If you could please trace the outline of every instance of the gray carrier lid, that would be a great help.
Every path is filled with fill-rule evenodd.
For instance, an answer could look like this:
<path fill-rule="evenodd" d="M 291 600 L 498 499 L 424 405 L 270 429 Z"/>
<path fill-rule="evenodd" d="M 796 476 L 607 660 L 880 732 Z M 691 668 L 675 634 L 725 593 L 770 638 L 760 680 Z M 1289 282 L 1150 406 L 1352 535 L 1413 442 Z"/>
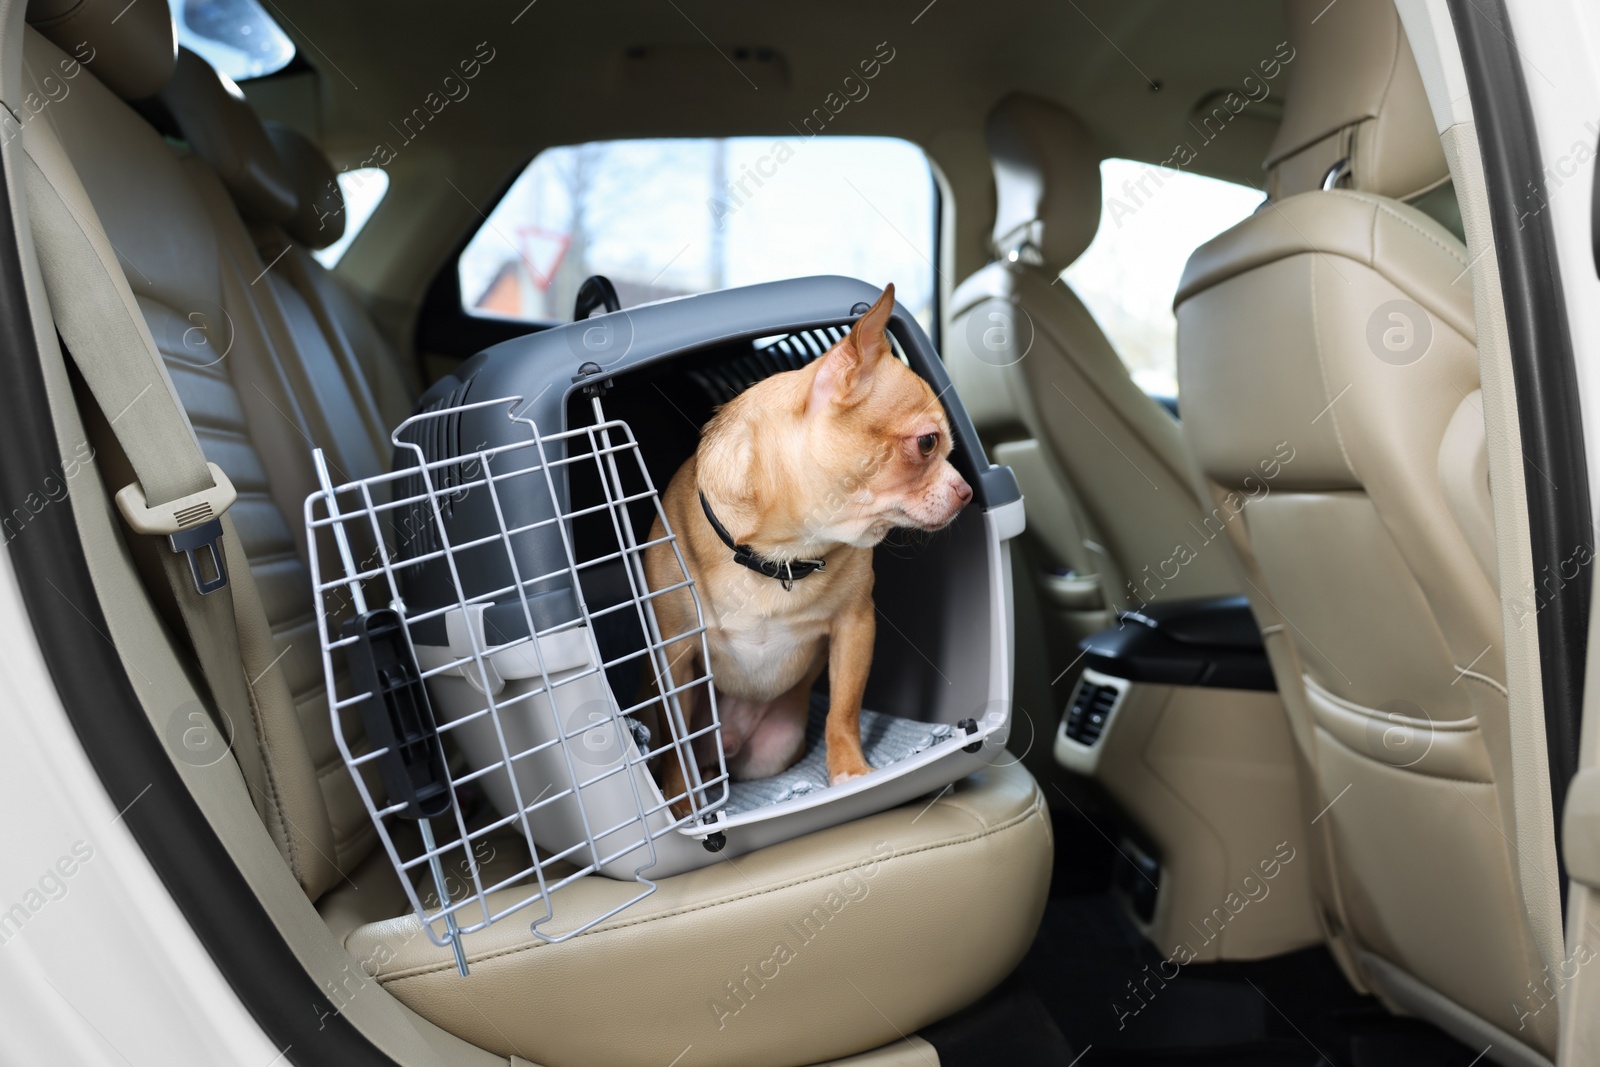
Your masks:
<path fill-rule="evenodd" d="M 418 446 L 428 463 L 464 456 L 469 461 L 434 476 L 442 520 L 436 527 L 424 510 L 397 514 L 395 537 L 401 561 L 438 550 L 441 535 L 457 546 L 498 535 L 502 518 L 508 530 L 528 525 L 568 510 L 565 468 L 551 468 L 547 490 L 543 473 L 530 473 L 501 483 L 499 514 L 488 492 L 451 492 L 451 487 L 479 476 L 474 467 L 478 452 L 529 441 L 528 419 L 542 435 L 565 431 L 569 397 L 576 390 L 624 379 L 627 372 L 708 347 L 846 324 L 866 311 L 880 291 L 863 281 L 835 276 L 818 276 L 717 291 L 656 302 L 546 329 L 493 346 L 468 360 L 428 390 L 419 403 L 419 414 L 502 398 L 520 400 L 511 419 L 511 405 L 482 407 L 407 427 L 400 439 Z M 579 617 L 562 532 L 553 524 L 514 539 L 515 551 L 508 555 L 500 542 L 491 551 L 455 555 L 461 584 L 472 596 L 525 584 L 533 624 L 541 631 Z M 947 372 L 920 324 L 897 303 L 888 327 L 912 369 L 927 380 L 945 404 L 956 449 L 953 459 L 974 489 L 974 504 L 987 510 L 1021 498 L 1010 468 L 990 466 L 968 416 L 953 393 Z M 458 600 L 447 560 L 403 567 L 405 600 L 413 615 Z M 528 633 L 522 601 L 512 591 L 485 612 L 485 632 L 491 642 L 508 641 Z M 490 461 L 496 478 L 520 470 L 539 471 L 539 449 L 521 448 Z M 444 642 L 442 619 L 416 626 L 418 640 Z M 422 481 L 414 475 L 396 487 L 396 498 L 422 492 Z M 402 447 L 395 454 L 396 470 L 415 467 L 415 453 Z M 557 442 L 546 449 L 546 461 L 563 459 Z M 529 584 L 530 576 L 557 574 L 546 582 Z"/>

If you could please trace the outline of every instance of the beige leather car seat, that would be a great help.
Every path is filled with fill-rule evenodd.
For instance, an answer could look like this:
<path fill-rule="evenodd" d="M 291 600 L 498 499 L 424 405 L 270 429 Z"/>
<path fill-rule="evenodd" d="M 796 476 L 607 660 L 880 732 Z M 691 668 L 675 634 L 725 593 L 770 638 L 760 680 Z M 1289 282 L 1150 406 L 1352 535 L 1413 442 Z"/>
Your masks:
<path fill-rule="evenodd" d="M 336 274 L 323 266 L 312 254 L 340 240 L 346 228 L 346 206 L 334 168 L 318 146 L 303 134 L 279 122 L 266 122 L 266 129 L 300 201 L 296 213 L 279 226 L 262 228 L 256 235 L 263 260 L 272 262 L 306 302 L 333 349 L 355 373 L 354 387 L 368 389 L 381 422 L 383 454 L 391 451 L 390 430 L 411 415 L 422 387 L 415 362 L 404 359 L 375 323 L 359 295 Z"/>
<path fill-rule="evenodd" d="M 1085 306 L 1059 274 L 1083 253 L 1095 236 L 1101 213 L 1100 153 L 1078 117 L 1036 97 L 1017 94 L 1003 99 L 988 116 L 986 133 L 998 197 L 992 247 L 997 258 L 957 287 L 944 344 L 949 371 L 992 457 L 1015 468 L 1028 502 L 1030 538 L 1043 545 L 1047 560 L 1077 573 L 1078 581 L 1042 575 L 1046 603 L 1128 609 L 1154 599 L 1238 592 L 1237 580 L 1224 553 L 1203 540 L 1206 514 L 1198 498 L 1178 421 L 1139 388 Z"/>
<path fill-rule="evenodd" d="M 305 910 L 288 936 L 341 938 L 365 972 L 416 1012 L 501 1055 L 548 1063 L 661 1064 L 693 1042 L 698 1063 L 808 1063 L 882 1046 L 977 999 L 1008 973 L 1027 949 L 1042 913 L 1052 854 L 1048 815 L 1034 781 L 1018 765 L 995 766 L 929 803 L 891 811 L 663 882 L 648 902 L 562 945 L 544 945 L 515 920 L 467 938 L 471 984 L 451 974 L 449 951 L 433 947 L 404 907 L 333 744 L 322 686 L 300 511 L 315 482 L 308 451 L 314 441 L 358 476 L 378 458 L 361 423 L 363 398 L 338 389 L 349 370 L 260 256 L 236 199 L 256 228 L 291 225 L 300 205 L 280 161 L 234 92 L 191 55 L 163 101 L 182 120 L 189 147 L 176 146 L 124 100 L 149 98 L 172 79 L 175 49 L 166 6 L 85 0 L 70 13 L 25 34 L 24 62 L 34 82 L 59 75 L 68 51 L 87 41 L 95 60 L 23 128 L 23 148 L 55 174 L 75 213 L 107 237 L 125 265 L 128 306 L 144 316 L 205 454 L 227 472 L 240 494 L 231 511 L 254 579 L 238 587 L 241 640 L 267 669 L 250 679 L 256 723 L 235 733 L 235 751 L 258 740 L 268 775 L 254 797 L 263 822 L 259 837 L 229 843 L 256 860 L 278 854 L 304 894 L 274 907 Z M 618 884 L 596 877 L 573 886 L 559 905 L 569 915 L 591 914 L 614 899 Z M 820 930 L 794 946 L 775 977 L 770 962 L 788 924 Z M 107 468 L 116 466 L 116 444 L 108 438 L 96 446 Z M 954 906 L 964 921 L 931 925 L 928 918 Z"/>
<path fill-rule="evenodd" d="M 1463 245 L 1441 224 L 1405 203 L 1440 188 L 1449 178 L 1421 79 L 1391 0 L 1295 0 L 1286 6 L 1293 48 L 1283 124 L 1267 158 L 1271 203 L 1193 253 L 1175 300 L 1185 434 L 1212 496 L 1243 508 L 1230 529 L 1304 760 L 1315 776 L 1318 795 L 1308 810 L 1331 853 L 1334 878 L 1325 903 L 1330 931 L 1354 947 L 1358 974 L 1395 1004 L 1425 1015 L 1500 1062 L 1525 1062 L 1528 1048 L 1554 1055 L 1554 1012 L 1534 1013 L 1527 997 L 1540 965 L 1521 898 L 1509 828 L 1511 760 L 1502 626 L 1468 259 Z M 1251 490 L 1267 460 L 1277 471 L 1264 492 Z"/>
<path fill-rule="evenodd" d="M 313 441 L 329 449 L 336 477 L 365 477 L 388 470 L 390 452 L 379 411 L 361 367 L 347 350 L 335 348 L 309 302 L 289 278 L 283 262 L 289 258 L 281 227 L 299 216 L 299 192 L 261 122 L 236 85 L 187 48 L 180 48 L 173 77 L 158 97 L 192 150 L 190 168 L 210 168 L 232 201 L 213 199 L 208 206 L 222 232 L 240 246 L 233 250 L 238 260 L 254 268 L 249 284 L 251 302 L 260 310 L 261 327 L 280 357 L 289 389 L 303 403 Z M 257 234 L 280 234 L 274 255 L 262 256 Z M 214 192 L 218 182 L 204 184 Z M 249 229 L 236 225 L 241 217 Z"/>

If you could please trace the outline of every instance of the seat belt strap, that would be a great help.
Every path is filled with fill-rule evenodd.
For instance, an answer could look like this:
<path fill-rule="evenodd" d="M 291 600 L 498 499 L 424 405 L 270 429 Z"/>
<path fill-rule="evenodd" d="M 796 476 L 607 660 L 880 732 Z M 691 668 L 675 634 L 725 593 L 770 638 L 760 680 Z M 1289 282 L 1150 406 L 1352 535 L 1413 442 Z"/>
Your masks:
<path fill-rule="evenodd" d="M 82 376 L 109 420 L 138 480 L 117 494 L 118 508 L 137 532 L 166 535 L 174 551 L 187 556 L 197 591 L 211 594 L 227 584 L 219 547 L 221 515 L 235 499 L 234 489 L 220 469 L 206 462 L 169 380 L 140 309 L 112 281 L 105 261 L 86 229 L 94 224 L 80 218 L 31 154 L 25 154 L 26 186 L 36 248 L 56 326 Z M 204 561 L 213 564 L 213 577 L 200 578 Z"/>
<path fill-rule="evenodd" d="M 56 328 L 88 388 L 105 415 L 138 480 L 116 493 L 117 506 L 135 532 L 165 536 L 171 549 L 161 557 L 190 644 L 213 700 L 235 732 L 247 724 L 255 735 L 260 730 L 246 677 L 223 543 L 237 540 L 226 513 L 236 493 L 221 469 L 206 462 L 142 314 L 121 277 L 113 249 L 94 221 L 74 211 L 68 200 L 31 152 L 21 154 L 34 242 Z M 251 790 L 254 804 L 265 817 L 273 805 L 258 737 L 232 738 L 232 748 Z M 235 580 L 252 581 L 247 571 Z"/>

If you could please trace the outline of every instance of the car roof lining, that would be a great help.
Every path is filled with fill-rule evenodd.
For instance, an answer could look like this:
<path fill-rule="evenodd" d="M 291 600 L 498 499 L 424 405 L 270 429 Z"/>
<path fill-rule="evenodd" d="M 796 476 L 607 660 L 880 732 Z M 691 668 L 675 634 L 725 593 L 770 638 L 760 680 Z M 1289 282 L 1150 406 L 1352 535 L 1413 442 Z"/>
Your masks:
<path fill-rule="evenodd" d="M 844 81 L 885 45 L 894 57 L 825 128 L 827 134 L 896 136 L 927 150 L 956 205 L 953 259 L 946 262 L 962 277 L 985 260 L 993 193 L 981 131 L 989 109 L 1009 91 L 1027 91 L 1072 109 L 1084 119 L 1104 155 L 1163 163 L 1185 144 L 1194 150 L 1189 171 L 1262 186 L 1261 162 L 1278 124 L 1281 82 L 1262 79 L 1261 64 L 1272 61 L 1285 35 L 1278 0 L 1085 0 L 1061 7 L 997 0 L 979 18 L 955 5 L 854 4 L 838 0 L 797 7 L 742 5 L 683 7 L 653 2 L 594 5 L 544 3 L 518 11 L 459 4 L 447 21 L 419 2 L 280 0 L 280 21 L 314 71 L 246 82 L 246 93 L 261 112 L 315 136 L 341 169 L 371 159 L 380 144 L 392 149 L 391 173 L 405 210 L 424 217 L 423 229 L 453 231 L 433 239 L 408 226 L 405 244 L 353 250 L 343 272 L 368 289 L 415 306 L 442 260 L 509 175 L 546 146 L 604 139 L 682 136 L 796 136 L 806 115 L 844 97 Z M 1252 76 L 1268 90 L 1215 133 L 1197 119 Z M 446 96 L 455 94 L 421 130 L 405 118 Z M 400 188 L 410 175 L 429 175 L 429 192 L 413 199 Z M 462 81 L 460 63 L 491 54 L 472 81 Z M 375 36 L 374 23 L 403 28 Z"/>

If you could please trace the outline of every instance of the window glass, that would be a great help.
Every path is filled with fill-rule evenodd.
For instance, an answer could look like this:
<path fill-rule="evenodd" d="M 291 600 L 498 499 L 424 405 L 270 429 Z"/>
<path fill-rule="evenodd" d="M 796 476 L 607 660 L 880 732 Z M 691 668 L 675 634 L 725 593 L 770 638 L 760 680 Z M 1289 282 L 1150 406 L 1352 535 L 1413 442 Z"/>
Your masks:
<path fill-rule="evenodd" d="M 295 55 L 295 45 L 256 0 L 168 0 L 177 26 L 178 41 L 205 59 L 216 69 L 236 81 L 263 76 L 284 68 Z"/>
<path fill-rule="evenodd" d="M 546 149 L 527 167 L 470 242 L 458 263 L 465 310 L 478 314 L 547 321 L 570 320 L 577 288 L 591 274 L 604 274 L 615 284 L 624 307 L 684 294 L 814 274 L 843 274 L 879 285 L 894 282 L 899 300 L 927 329 L 932 326 L 936 222 L 933 175 L 920 148 L 889 138 L 796 137 L 788 138 L 670 139 L 602 142 Z"/>
<path fill-rule="evenodd" d="M 333 268 L 372 215 L 388 189 L 390 177 L 381 166 L 343 171 L 337 177 L 345 208 L 345 229 L 339 240 L 313 254 L 325 267 Z"/>
<path fill-rule="evenodd" d="M 1175 318 L 1170 307 L 1188 257 L 1198 246 L 1249 216 L 1264 200 L 1262 193 L 1250 187 L 1130 160 L 1108 158 L 1102 162 L 1103 205 L 1099 229 L 1089 249 L 1062 274 L 1092 314 L 1140 387 L 1155 397 L 1177 397 Z"/>

